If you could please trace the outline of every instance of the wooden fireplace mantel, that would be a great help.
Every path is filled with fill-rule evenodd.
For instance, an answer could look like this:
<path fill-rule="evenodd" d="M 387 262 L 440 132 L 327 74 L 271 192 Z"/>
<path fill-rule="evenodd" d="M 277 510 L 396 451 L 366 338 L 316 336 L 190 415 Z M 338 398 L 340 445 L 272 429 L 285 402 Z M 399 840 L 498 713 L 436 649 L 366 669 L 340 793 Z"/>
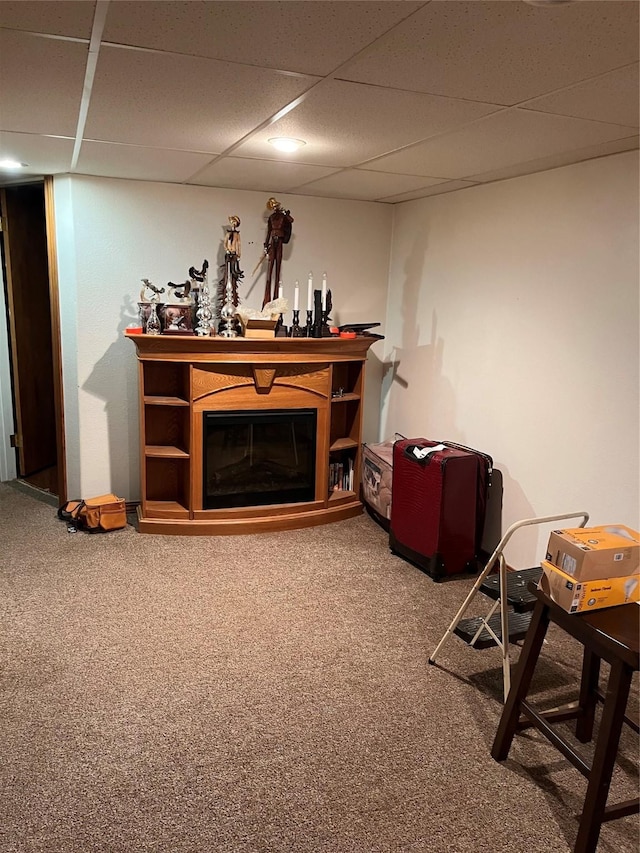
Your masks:
<path fill-rule="evenodd" d="M 330 338 L 288 338 L 260 339 L 130 334 L 125 335 L 136 345 L 140 378 L 141 504 L 138 511 L 140 532 L 189 535 L 240 534 L 314 526 L 355 516 L 363 510 L 360 499 L 362 403 L 367 352 L 377 338 L 362 335 L 352 339 Z M 315 498 L 310 502 L 213 510 L 203 508 L 203 421 L 205 412 L 305 409 L 316 409 Z M 351 491 L 329 488 L 330 464 L 352 460 L 355 482 Z"/>

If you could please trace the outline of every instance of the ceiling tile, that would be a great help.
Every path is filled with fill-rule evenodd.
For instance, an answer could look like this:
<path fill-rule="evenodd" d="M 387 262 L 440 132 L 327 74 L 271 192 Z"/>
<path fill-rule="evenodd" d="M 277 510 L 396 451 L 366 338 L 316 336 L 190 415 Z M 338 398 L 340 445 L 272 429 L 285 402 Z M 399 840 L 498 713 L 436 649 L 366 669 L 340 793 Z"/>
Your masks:
<path fill-rule="evenodd" d="M 1 0 L 0 5 L 0 27 L 56 35 L 89 39 L 96 5 L 95 0 L 61 0 L 54 2 L 45 2 L 30 0 L 20 0 L 16 3 L 9 0 Z"/>
<path fill-rule="evenodd" d="M 467 178 L 482 173 L 509 167 L 532 160 L 573 151 L 591 145 L 633 135 L 634 129 L 568 117 L 532 112 L 520 109 L 511 109 L 496 115 L 490 116 L 467 127 L 422 143 L 385 157 L 367 165 L 369 169 L 406 174 L 458 178 Z"/>
<path fill-rule="evenodd" d="M 431 2 L 360 58 L 356 58 L 340 74 L 341 78 L 395 88 L 511 105 L 636 61 L 638 52 L 638 2 L 577 2 L 550 8 L 536 7 L 520 2 L 484 2 L 459 0 L 455 2 Z"/>
<path fill-rule="evenodd" d="M 640 98 L 640 83 L 638 62 L 595 79 L 577 85 L 565 90 L 527 102 L 525 108 L 540 111 L 636 127 L 639 126 Z"/>
<path fill-rule="evenodd" d="M 51 175 L 69 172 L 74 145 L 74 139 L 51 137 L 0 131 L 0 158 L 10 158 L 28 164 L 27 168 L 20 171 L 20 176 L 43 175 Z"/>
<path fill-rule="evenodd" d="M 243 189 L 261 191 L 286 192 L 299 185 L 332 173 L 334 169 L 282 161 L 266 161 L 226 156 L 194 176 L 194 182 L 199 185 Z"/>
<path fill-rule="evenodd" d="M 204 152 L 220 152 L 313 84 L 314 79 L 207 59 L 116 48 L 103 47 L 100 53 L 86 126 L 86 136 L 93 139 Z"/>
<path fill-rule="evenodd" d="M 549 156 L 544 158 L 538 158 L 509 167 L 497 169 L 489 172 L 469 176 L 469 179 L 481 183 L 485 183 L 534 173 L 572 164 L 586 160 L 631 150 L 638 149 L 640 137 L 635 135 L 626 138 L 605 142 L 583 148 Z"/>
<path fill-rule="evenodd" d="M 332 196 L 330 197 L 373 201 L 383 197 L 439 183 L 439 179 L 429 179 L 422 177 L 381 173 L 359 169 L 340 172 L 299 188 L 299 191 L 309 195 Z"/>
<path fill-rule="evenodd" d="M 388 203 L 400 203 L 406 201 L 414 200 L 435 195 L 439 195 L 477 185 L 476 183 L 467 181 L 455 180 L 453 181 L 446 181 L 433 186 L 410 192 L 382 198 L 378 200 Z"/>
<path fill-rule="evenodd" d="M 495 106 L 357 84 L 335 81 L 327 81 L 316 88 L 293 110 L 281 119 L 243 143 L 235 152 L 243 155 L 264 158 L 275 157 L 274 149 L 268 143 L 269 138 L 280 136 L 302 138 L 307 144 L 292 155 L 298 161 L 323 165 L 350 166 L 435 134 L 451 129 L 495 111 Z"/>
<path fill-rule="evenodd" d="M 212 155 L 206 154 L 126 145 L 85 140 L 82 144 L 77 166 L 74 171 L 81 174 L 154 181 L 183 182 L 210 162 Z"/>
<path fill-rule="evenodd" d="M 118 1 L 110 5 L 104 33 L 105 40 L 114 42 L 312 74 L 326 75 L 423 4 L 415 2 L 236 2 L 137 2 Z"/>
<path fill-rule="evenodd" d="M 88 45 L 82 43 L 53 40 L 15 31 L 0 30 L 0 130 L 68 136 L 75 135 L 82 92 Z"/>

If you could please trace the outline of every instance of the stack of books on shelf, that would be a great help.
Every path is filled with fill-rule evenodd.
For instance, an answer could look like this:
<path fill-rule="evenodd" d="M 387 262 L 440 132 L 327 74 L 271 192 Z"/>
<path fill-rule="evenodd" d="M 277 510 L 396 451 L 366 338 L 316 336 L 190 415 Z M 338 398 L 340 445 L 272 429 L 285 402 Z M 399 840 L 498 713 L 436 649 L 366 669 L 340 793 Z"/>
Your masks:
<path fill-rule="evenodd" d="M 353 479 L 354 475 L 353 466 L 353 459 L 349 458 L 346 462 L 332 462 L 329 466 L 329 491 L 353 491 Z"/>

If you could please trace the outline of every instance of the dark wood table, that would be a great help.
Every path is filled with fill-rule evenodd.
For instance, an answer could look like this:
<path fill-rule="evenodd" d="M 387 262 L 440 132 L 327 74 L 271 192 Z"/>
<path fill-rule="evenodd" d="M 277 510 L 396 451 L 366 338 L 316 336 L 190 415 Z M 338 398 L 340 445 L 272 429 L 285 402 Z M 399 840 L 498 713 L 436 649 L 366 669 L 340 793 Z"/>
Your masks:
<path fill-rule="evenodd" d="M 638 732 L 638 722 L 628 717 L 626 711 L 632 676 L 640 667 L 640 606 L 635 603 L 578 614 L 568 614 L 533 584 L 528 587 L 537 600 L 514 679 L 501 718 L 491 753 L 497 761 L 506 760 L 516 731 L 535 726 L 589 781 L 573 853 L 592 853 L 596 850 L 602 822 L 640 812 L 640 800 L 637 798 L 607 807 L 607 799 L 623 724 L 628 724 Z M 577 705 L 546 712 L 537 711 L 526 699 L 541 648 L 551 621 L 582 644 L 584 648 L 582 674 Z M 590 764 L 552 727 L 552 723 L 576 718 L 576 737 L 585 744 L 593 738 L 595 711 L 598 700 L 603 702 L 602 718 L 598 729 L 593 760 Z M 599 688 L 600 664 L 603 659 L 611 668 L 606 691 L 603 695 Z"/>

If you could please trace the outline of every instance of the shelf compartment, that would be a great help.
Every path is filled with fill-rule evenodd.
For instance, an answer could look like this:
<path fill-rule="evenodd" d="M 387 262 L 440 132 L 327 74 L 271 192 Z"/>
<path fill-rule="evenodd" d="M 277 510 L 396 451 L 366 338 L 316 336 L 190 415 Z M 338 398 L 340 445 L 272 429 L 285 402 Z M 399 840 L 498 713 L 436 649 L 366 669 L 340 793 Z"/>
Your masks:
<path fill-rule="evenodd" d="M 189 448 L 189 407 L 153 404 L 145 407 L 144 433 L 146 446 L 167 446 L 179 448 L 185 451 Z"/>
<path fill-rule="evenodd" d="M 354 400 L 347 400 L 341 405 L 332 405 L 331 410 L 330 445 L 332 448 L 335 443 L 341 440 L 348 440 L 353 442 L 358 446 L 360 435 L 360 402 L 357 398 Z M 348 444 L 349 448 L 354 444 Z"/>
<path fill-rule="evenodd" d="M 362 393 L 362 364 L 358 361 L 351 362 L 337 362 L 332 365 L 332 382 L 331 386 L 332 394 L 332 399 L 342 399 L 340 398 L 333 398 L 333 394 L 341 389 L 343 393 L 343 399 L 347 395 L 355 395 L 355 399 L 359 399 Z"/>
<path fill-rule="evenodd" d="M 189 499 L 189 467 L 188 458 L 186 454 L 181 457 L 173 457 L 161 454 L 157 456 L 146 456 L 145 461 L 146 500 L 143 501 L 143 512 L 146 517 L 151 509 L 156 517 L 185 517 L 184 512 L 188 517 Z M 177 447 L 172 449 L 180 452 Z"/>
<path fill-rule="evenodd" d="M 181 363 L 161 362 L 148 361 L 143 363 L 143 393 L 144 397 L 169 398 L 178 398 L 188 404 L 189 396 L 189 366 Z"/>

